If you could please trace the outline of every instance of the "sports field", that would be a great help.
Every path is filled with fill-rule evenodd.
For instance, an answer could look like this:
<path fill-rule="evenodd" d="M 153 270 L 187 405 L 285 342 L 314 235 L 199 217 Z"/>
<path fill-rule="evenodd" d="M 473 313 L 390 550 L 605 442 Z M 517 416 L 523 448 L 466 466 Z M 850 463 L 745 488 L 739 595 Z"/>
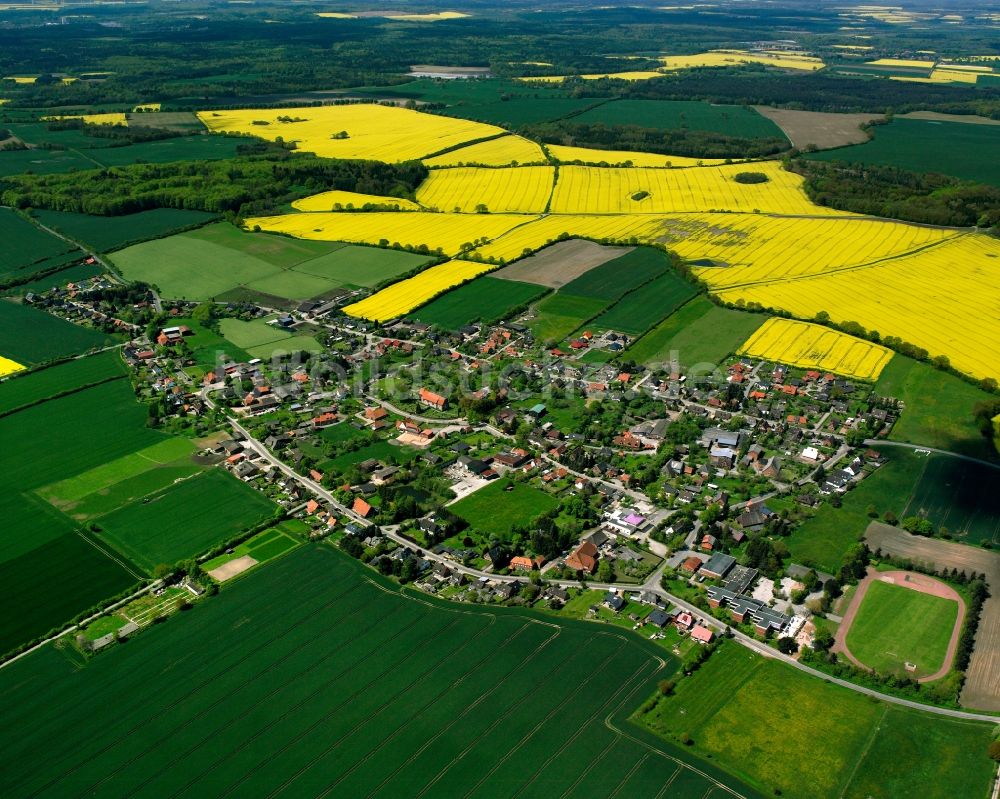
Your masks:
<path fill-rule="evenodd" d="M 477 320 L 490 321 L 502 318 L 511 309 L 532 301 L 546 293 L 547 288 L 536 285 L 484 276 L 439 297 L 410 315 L 412 319 L 453 330 Z"/>
<path fill-rule="evenodd" d="M 851 653 L 858 661 L 880 673 L 890 673 L 917 678 L 935 674 L 944 666 L 950 638 L 958 617 L 959 606 L 956 600 L 919 591 L 902 582 L 890 583 L 875 579 L 870 583 L 846 635 L 846 643 Z M 912 671 L 905 668 L 907 662 L 917 667 Z"/>
<path fill-rule="evenodd" d="M 654 710 L 637 718 L 668 741 L 690 736 L 693 750 L 734 773 L 766 795 L 785 795 L 794 799 L 823 799 L 846 796 L 856 799 L 895 799 L 919 783 L 921 796 L 948 799 L 957 796 L 985 796 L 994 770 L 984 751 L 990 735 L 990 725 L 947 719 L 870 700 L 860 694 L 835 686 L 727 642 L 692 677 L 679 680 L 674 695 L 660 700 Z M 789 746 L 788 741 L 804 742 L 802 746 Z"/>
<path fill-rule="evenodd" d="M 267 518 L 276 506 L 261 494 L 220 469 L 213 469 L 175 484 L 159 492 L 100 517 L 98 535 L 116 549 L 150 572 L 160 563 L 171 564 L 199 554 Z"/>
<path fill-rule="evenodd" d="M 163 237 L 181 229 L 206 223 L 216 218 L 216 215 L 200 211 L 161 208 L 123 216 L 107 217 L 54 211 L 38 210 L 33 213 L 43 224 L 87 245 L 100 252 L 108 252 L 136 242 Z"/>
<path fill-rule="evenodd" d="M 69 392 L 117 376 L 124 376 L 124 365 L 118 350 L 109 350 L 95 355 L 72 360 L 0 383 L 0 413 L 5 413 L 60 393 Z"/>
<path fill-rule="evenodd" d="M 467 521 L 473 530 L 489 535 L 508 537 L 514 525 L 523 524 L 556 507 L 559 501 L 538 488 L 521 483 L 514 483 L 512 490 L 506 490 L 507 480 L 499 479 L 450 506 L 450 510 Z"/>
<path fill-rule="evenodd" d="M 733 352 L 766 321 L 766 317 L 759 314 L 751 314 L 716 306 L 705 297 L 699 296 L 688 302 L 631 345 L 625 354 L 637 362 L 645 364 L 669 363 L 674 354 L 682 365 L 688 367 L 716 365 Z"/>
<path fill-rule="evenodd" d="M 210 602 L 144 633 L 135 645 L 115 647 L 78 671 L 50 647 L 0 672 L 0 712 L 7 721 L 0 736 L 0 766 L 12 794 L 51 797 L 98 791 L 107 797 L 188 795 L 377 796 L 490 796 L 587 794 L 674 799 L 706 796 L 719 781 L 743 795 L 755 795 L 708 763 L 689 768 L 690 754 L 666 742 L 654 742 L 622 718 L 663 672 L 651 646 L 622 632 L 499 609 L 462 608 L 424 599 L 416 601 L 326 546 L 305 546 L 228 587 Z"/>
<path fill-rule="evenodd" d="M 864 144 L 807 155 L 813 160 L 855 162 L 867 164 L 893 166 L 922 173 L 928 169 L 963 179 L 1000 185 L 1000 140 L 995 129 L 987 125 L 976 125 L 936 120 L 898 119 L 874 129 L 874 138 Z M 935 153 L 934 163 L 928 166 L 926 153 Z"/>
<path fill-rule="evenodd" d="M 294 301 L 321 296 L 346 285 L 372 286 L 417 268 L 428 261 L 428 257 L 367 247 L 348 246 L 332 242 L 310 241 L 243 231 L 227 223 L 219 223 L 193 231 L 128 247 L 114 254 L 112 260 L 127 278 L 146 281 L 158 286 L 166 297 L 205 300 L 242 288 Z"/>
<path fill-rule="evenodd" d="M 231 549 L 231 551 L 201 563 L 202 570 L 215 579 L 221 581 L 246 572 L 255 567 L 288 552 L 302 544 L 302 537 L 310 532 L 310 526 L 300 519 L 289 519 L 278 523 L 275 527 L 269 528 Z"/>
<path fill-rule="evenodd" d="M 67 322 L 43 311 L 10 301 L 0 300 L 0 354 L 23 364 L 32 365 L 85 352 L 112 343 L 111 337 L 97 331 Z"/>

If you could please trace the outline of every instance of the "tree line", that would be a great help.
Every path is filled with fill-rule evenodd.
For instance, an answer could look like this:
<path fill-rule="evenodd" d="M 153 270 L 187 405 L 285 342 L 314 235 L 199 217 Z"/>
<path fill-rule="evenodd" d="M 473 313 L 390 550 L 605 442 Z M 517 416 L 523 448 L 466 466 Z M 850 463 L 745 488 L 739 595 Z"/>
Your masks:
<path fill-rule="evenodd" d="M 0 198 L 3 204 L 22 209 L 35 208 L 104 216 L 118 216 L 159 208 L 201 210 L 238 217 L 275 212 L 281 205 L 303 196 L 332 189 L 397 197 L 412 197 L 416 187 L 427 177 L 427 168 L 418 162 L 391 164 L 376 161 L 323 159 L 308 155 L 294 156 L 279 148 L 267 148 L 264 155 L 225 160 L 143 164 L 50 175 L 20 175 L 0 179 Z"/>

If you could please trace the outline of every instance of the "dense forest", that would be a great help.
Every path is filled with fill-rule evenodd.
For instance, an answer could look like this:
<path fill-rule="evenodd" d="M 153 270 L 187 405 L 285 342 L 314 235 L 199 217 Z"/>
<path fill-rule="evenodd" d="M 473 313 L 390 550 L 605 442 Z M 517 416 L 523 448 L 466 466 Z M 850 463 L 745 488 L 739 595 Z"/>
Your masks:
<path fill-rule="evenodd" d="M 932 173 L 916 173 L 889 166 L 877 166 L 837 162 L 826 162 L 795 159 L 788 168 L 806 177 L 805 189 L 810 198 L 818 204 L 841 210 L 926 224 L 967 227 L 978 226 L 1000 234 L 1000 188 L 966 182 L 948 176 Z"/>
<path fill-rule="evenodd" d="M 171 208 L 208 211 L 239 217 L 277 212 L 280 206 L 303 196 L 333 189 L 396 197 L 412 197 L 414 190 L 427 175 L 427 168 L 418 162 L 396 164 L 368 161 L 322 159 L 309 155 L 295 155 L 270 146 L 263 155 L 227 160 L 144 164 L 55 175 L 23 175 L 0 179 L 0 203 L 22 209 L 35 208 L 109 216 L 124 215 L 157 208 Z"/>

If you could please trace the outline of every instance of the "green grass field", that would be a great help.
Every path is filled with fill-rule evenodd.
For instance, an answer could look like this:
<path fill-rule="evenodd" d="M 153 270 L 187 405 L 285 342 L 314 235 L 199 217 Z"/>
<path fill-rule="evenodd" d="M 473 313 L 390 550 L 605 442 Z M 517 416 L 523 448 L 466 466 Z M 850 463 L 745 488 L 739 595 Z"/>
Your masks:
<path fill-rule="evenodd" d="M 626 254 L 593 268 L 562 286 L 560 290 L 560 294 L 598 299 L 608 302 L 614 302 L 633 290 L 657 277 L 670 272 L 670 256 L 663 252 L 649 247 L 638 247 Z"/>
<path fill-rule="evenodd" d="M 0 152 L 0 178 L 30 172 L 37 174 L 58 174 L 74 170 L 88 170 L 97 167 L 92 160 L 74 151 L 30 149 Z"/>
<path fill-rule="evenodd" d="M 847 635 L 846 643 L 852 654 L 865 665 L 880 673 L 890 673 L 917 678 L 936 673 L 943 665 L 949 642 L 958 614 L 958 604 L 953 600 L 922 593 L 902 585 L 876 581 L 871 583 Z M 911 673 L 904 668 L 907 662 L 918 667 Z"/>
<path fill-rule="evenodd" d="M 876 393 L 882 396 L 891 396 L 904 401 L 905 409 L 889 434 L 892 440 L 918 444 L 981 458 L 996 458 L 996 453 L 979 431 L 973 415 L 974 405 L 991 399 L 991 395 L 950 374 L 935 369 L 929 365 L 895 354 L 882 372 L 875 386 Z"/>
<path fill-rule="evenodd" d="M 942 455 L 923 456 L 925 465 L 915 486 L 898 513 L 900 518 L 918 515 L 928 518 L 939 528 L 946 528 L 953 537 L 971 544 L 989 543 L 993 545 L 1000 545 L 1000 496 L 995 489 L 1000 479 L 1000 470 Z"/>
<path fill-rule="evenodd" d="M 146 411 L 135 402 L 131 388 L 125 380 L 116 380 L 41 403 L 0 418 L 0 464 L 5 476 L 5 492 L 0 501 L 0 516 L 4 521 L 4 533 L 0 547 L 0 576 L 6 589 L 0 601 L 0 611 L 7 621 L 0 631 L 0 650 L 5 651 L 61 625 L 80 612 L 138 582 L 139 573 L 129 560 L 110 551 L 106 554 L 98 545 L 78 534 L 73 521 L 33 493 L 35 488 L 54 483 L 166 439 L 163 435 L 145 427 Z"/>
<path fill-rule="evenodd" d="M 669 363 L 674 350 L 682 365 L 690 368 L 700 365 L 717 365 L 738 348 L 768 318 L 759 314 L 751 314 L 716 306 L 705 297 L 700 296 L 681 306 L 678 310 L 639 339 L 626 351 L 626 355 L 637 362 L 645 364 Z"/>
<path fill-rule="evenodd" d="M 685 735 L 693 739 L 692 750 L 736 774 L 766 795 L 782 795 L 798 799 L 823 799 L 844 796 L 892 799 L 908 792 L 897 793 L 899 786 L 919 784 L 921 797 L 985 796 L 994 769 L 984 753 L 991 725 L 955 721 L 875 702 L 861 695 L 817 679 L 778 662 L 764 658 L 728 641 L 692 677 L 679 680 L 674 695 L 660 700 L 653 711 L 638 717 L 653 731 L 669 741 Z M 904 750 L 912 756 L 913 767 L 920 770 L 920 783 L 905 781 L 905 766 L 893 752 L 905 736 Z M 955 737 L 939 758 L 937 747 L 948 735 Z M 894 777 L 883 783 L 881 776 L 887 767 Z"/>
<path fill-rule="evenodd" d="M 585 322 L 600 313 L 608 305 L 606 301 L 591 298 L 570 296 L 560 293 L 556 293 L 541 300 L 536 306 L 536 316 L 527 323 L 537 340 L 544 342 L 559 342 L 568 336 Z"/>
<path fill-rule="evenodd" d="M 26 365 L 33 365 L 64 357 L 81 354 L 89 350 L 102 347 L 112 342 L 110 337 L 100 332 L 71 323 L 32 307 L 0 299 L 0 354 Z"/>
<path fill-rule="evenodd" d="M 117 350 L 110 350 L 83 358 L 75 359 L 4 381 L 0 385 L 0 414 L 44 399 L 119 375 L 124 377 L 125 369 L 120 354 Z"/>
<path fill-rule="evenodd" d="M 502 538 L 509 537 L 514 526 L 527 524 L 538 516 L 556 507 L 559 503 L 554 497 L 537 488 L 521 483 L 515 483 L 511 491 L 504 490 L 508 481 L 500 479 L 495 481 L 451 506 L 450 510 L 467 521 L 472 529 L 487 534 L 494 534 Z"/>
<path fill-rule="evenodd" d="M 720 783 L 751 799 L 758 795 L 709 763 L 690 770 L 691 753 L 630 726 L 624 716 L 663 674 L 653 645 L 615 629 L 517 611 L 455 606 L 406 594 L 327 546 L 310 544 L 229 585 L 214 599 L 92 659 L 81 672 L 50 646 L 0 672 L 0 764 L 10 794 L 50 797 L 99 793 L 106 797 L 191 795 L 376 796 L 456 796 L 485 797 L 586 795 L 673 799 L 707 796 Z"/>
<path fill-rule="evenodd" d="M 707 102 L 658 100 L 631 100 L 625 99 L 605 103 L 572 118 L 573 123 L 616 125 L 629 125 L 666 130 L 685 128 L 692 130 L 710 131 L 735 137 L 754 138 L 785 138 L 784 134 L 777 125 L 751 108 L 740 106 L 713 105 Z"/>
<path fill-rule="evenodd" d="M 112 261 L 128 279 L 147 281 L 159 287 L 165 296 L 174 299 L 208 300 L 242 289 L 295 301 L 321 296 L 348 284 L 372 286 L 415 269 L 429 261 L 427 257 L 389 250 L 327 242 L 298 240 L 287 237 L 244 231 L 223 222 L 184 233 L 128 247 L 114 254 Z"/>
<path fill-rule="evenodd" d="M 139 565 L 150 571 L 160 563 L 172 563 L 195 556 L 263 520 L 274 510 L 275 506 L 261 494 L 220 469 L 213 469 L 173 485 L 159 493 L 122 507 L 100 518 L 100 537 Z"/>
<path fill-rule="evenodd" d="M 371 459 L 375 459 L 394 464 L 405 464 L 415 459 L 419 453 L 415 448 L 395 445 L 386 440 L 379 440 L 355 450 L 344 453 L 322 464 L 322 468 L 340 472 L 345 471 L 355 464 Z"/>
<path fill-rule="evenodd" d="M 238 348 L 244 350 L 253 357 L 268 359 L 276 352 L 288 352 L 301 350 L 320 352 L 322 347 L 313 337 L 305 335 L 297 335 L 291 332 L 269 324 L 262 320 L 254 320 L 250 322 L 228 318 L 220 321 L 220 331 L 225 338 Z"/>
<path fill-rule="evenodd" d="M 889 460 L 844 496 L 839 509 L 826 502 L 785 540 L 793 561 L 835 573 L 839 570 L 848 549 L 859 541 L 871 520 L 867 510 L 872 504 L 880 516 L 890 511 L 898 515 L 919 479 L 924 467 L 925 459 L 905 451 L 897 451 L 886 448 L 881 450 Z"/>
<path fill-rule="evenodd" d="M 453 330 L 475 321 L 491 321 L 503 318 L 509 310 L 535 300 L 547 292 L 547 288 L 532 284 L 493 278 L 487 276 L 466 284 L 439 297 L 412 314 L 409 318 Z"/>
<path fill-rule="evenodd" d="M 593 321 L 593 327 L 617 330 L 637 336 L 644 333 L 697 294 L 695 287 L 673 272 L 668 272 L 623 297 Z"/>
<path fill-rule="evenodd" d="M 121 248 L 125 245 L 166 236 L 180 229 L 194 225 L 203 224 L 215 219 L 216 215 L 200 211 L 160 208 L 124 216 L 107 217 L 43 210 L 35 211 L 34 215 L 44 224 L 76 240 L 81 241 L 98 251 L 105 252 Z"/>
<path fill-rule="evenodd" d="M 0 238 L 5 244 L 0 250 L 0 280 L 30 275 L 44 267 L 46 263 L 72 252 L 72 257 L 77 259 L 83 257 L 83 253 L 77 250 L 66 242 L 42 230 L 10 209 L 0 208 Z"/>
<path fill-rule="evenodd" d="M 814 160 L 839 161 L 891 166 L 918 172 L 934 171 L 977 182 L 1000 185 L 1000 137 L 992 126 L 960 123 L 896 118 L 889 124 L 874 128 L 874 139 L 863 144 L 810 154 L 806 157 Z M 928 163 L 926 155 L 931 152 L 936 154 L 932 164 Z"/>

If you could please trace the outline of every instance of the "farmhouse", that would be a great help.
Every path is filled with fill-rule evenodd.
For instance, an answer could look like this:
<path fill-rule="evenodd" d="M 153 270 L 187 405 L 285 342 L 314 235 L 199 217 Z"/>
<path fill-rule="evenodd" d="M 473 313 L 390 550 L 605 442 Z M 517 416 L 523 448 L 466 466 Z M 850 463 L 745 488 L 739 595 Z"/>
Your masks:
<path fill-rule="evenodd" d="M 592 542 L 584 542 L 577 547 L 566 559 L 565 563 L 568 568 L 589 573 L 593 573 L 597 568 L 598 551 Z"/>
<path fill-rule="evenodd" d="M 441 411 L 447 407 L 447 399 L 443 396 L 436 393 L 432 392 L 425 388 L 420 388 L 418 395 L 419 404 Z"/>

